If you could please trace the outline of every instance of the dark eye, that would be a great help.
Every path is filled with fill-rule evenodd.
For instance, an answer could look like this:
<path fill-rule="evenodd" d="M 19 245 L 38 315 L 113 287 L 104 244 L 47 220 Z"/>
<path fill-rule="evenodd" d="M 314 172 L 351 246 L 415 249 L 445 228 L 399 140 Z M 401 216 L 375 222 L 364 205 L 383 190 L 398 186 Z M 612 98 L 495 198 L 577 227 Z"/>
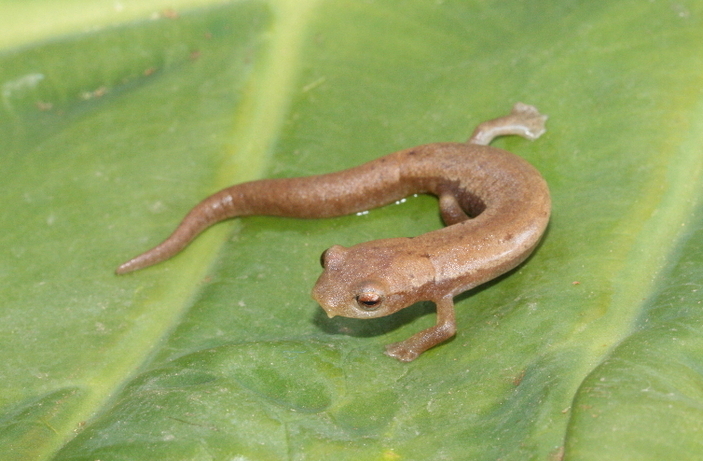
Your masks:
<path fill-rule="evenodd" d="M 327 254 L 329 250 L 328 248 L 327 250 L 323 251 L 320 257 L 320 264 L 324 270 L 325 267 L 325 262 Z"/>
<path fill-rule="evenodd" d="M 382 299 L 381 295 L 375 292 L 371 291 L 362 293 L 356 296 L 356 300 L 359 307 L 365 310 L 370 311 L 377 309 L 381 305 Z"/>

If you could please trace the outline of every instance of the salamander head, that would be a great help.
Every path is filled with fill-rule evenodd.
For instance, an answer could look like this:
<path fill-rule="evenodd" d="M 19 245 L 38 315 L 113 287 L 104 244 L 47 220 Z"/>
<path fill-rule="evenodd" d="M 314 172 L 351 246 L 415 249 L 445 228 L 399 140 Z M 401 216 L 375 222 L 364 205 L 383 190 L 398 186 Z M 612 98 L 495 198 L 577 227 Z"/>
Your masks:
<path fill-rule="evenodd" d="M 372 318 L 386 316 L 423 299 L 422 290 L 434 277 L 434 271 L 428 259 L 422 258 L 400 251 L 394 243 L 401 239 L 390 239 L 364 243 L 348 248 L 334 246 L 322 253 L 321 262 L 324 270 L 312 291 L 312 296 L 322 307 L 330 318 L 338 315 L 355 318 Z"/>

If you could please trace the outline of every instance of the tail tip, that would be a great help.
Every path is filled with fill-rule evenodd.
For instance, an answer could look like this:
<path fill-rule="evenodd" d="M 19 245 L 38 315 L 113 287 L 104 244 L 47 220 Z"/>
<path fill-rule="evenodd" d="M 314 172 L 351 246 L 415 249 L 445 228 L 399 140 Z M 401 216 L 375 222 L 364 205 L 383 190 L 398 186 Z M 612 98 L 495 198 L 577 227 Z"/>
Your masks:
<path fill-rule="evenodd" d="M 122 275 L 127 273 L 132 272 L 138 269 L 138 267 L 135 267 L 133 263 L 133 259 L 122 264 L 115 269 L 115 274 L 118 275 Z"/>

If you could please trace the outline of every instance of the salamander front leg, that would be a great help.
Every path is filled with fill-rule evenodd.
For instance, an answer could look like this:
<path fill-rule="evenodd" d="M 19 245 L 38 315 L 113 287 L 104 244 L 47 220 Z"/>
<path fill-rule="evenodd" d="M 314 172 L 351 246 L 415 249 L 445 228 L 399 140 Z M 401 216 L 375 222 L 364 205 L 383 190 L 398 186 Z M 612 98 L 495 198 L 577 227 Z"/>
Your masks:
<path fill-rule="evenodd" d="M 494 138 L 505 135 L 518 135 L 530 140 L 534 140 L 541 136 L 546 130 L 545 123 L 547 116 L 540 114 L 536 107 L 518 102 L 514 105 L 510 114 L 506 116 L 501 117 L 481 123 L 474 131 L 472 135 L 467 142 L 471 144 L 487 145 L 491 143 Z"/>
<path fill-rule="evenodd" d="M 447 296 L 436 302 L 437 316 L 437 321 L 436 325 L 420 332 L 403 341 L 387 345 L 385 353 L 389 356 L 404 362 L 408 362 L 413 360 L 418 357 L 421 353 L 438 344 L 445 341 L 454 335 L 456 331 L 455 314 L 454 305 L 452 296 Z"/>

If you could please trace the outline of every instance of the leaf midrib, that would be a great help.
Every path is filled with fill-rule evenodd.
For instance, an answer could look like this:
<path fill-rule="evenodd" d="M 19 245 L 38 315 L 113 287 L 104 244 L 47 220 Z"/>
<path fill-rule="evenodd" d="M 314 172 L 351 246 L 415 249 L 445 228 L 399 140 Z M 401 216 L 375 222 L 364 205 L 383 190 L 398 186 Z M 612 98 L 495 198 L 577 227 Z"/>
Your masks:
<path fill-rule="evenodd" d="M 254 176 L 260 177 L 266 169 L 296 88 L 299 66 L 299 56 L 304 43 L 306 29 L 318 0 L 282 0 L 271 5 L 272 19 L 263 54 L 256 63 L 244 93 L 242 103 L 232 110 L 237 114 L 231 135 L 232 147 L 224 156 L 224 162 L 214 180 L 214 189 L 254 177 L 243 178 L 239 171 L 254 172 Z M 192 251 L 188 263 L 179 265 L 172 271 L 162 273 L 168 280 L 149 292 L 138 294 L 149 300 L 142 303 L 132 330 L 121 338 L 103 366 L 95 369 L 77 385 L 82 388 L 89 387 L 80 408 L 73 416 L 74 424 L 69 424 L 60 429 L 54 445 L 46 450 L 44 459 L 48 459 L 76 435 L 74 428 L 93 417 L 109 406 L 122 388 L 147 366 L 159 346 L 178 325 L 191 306 L 191 301 L 199 290 L 200 282 L 206 275 L 231 229 L 227 226 L 221 226 L 199 237 L 198 251 Z M 139 277 L 139 272 L 129 276 Z M 244 162 L 248 167 L 240 168 Z"/>

